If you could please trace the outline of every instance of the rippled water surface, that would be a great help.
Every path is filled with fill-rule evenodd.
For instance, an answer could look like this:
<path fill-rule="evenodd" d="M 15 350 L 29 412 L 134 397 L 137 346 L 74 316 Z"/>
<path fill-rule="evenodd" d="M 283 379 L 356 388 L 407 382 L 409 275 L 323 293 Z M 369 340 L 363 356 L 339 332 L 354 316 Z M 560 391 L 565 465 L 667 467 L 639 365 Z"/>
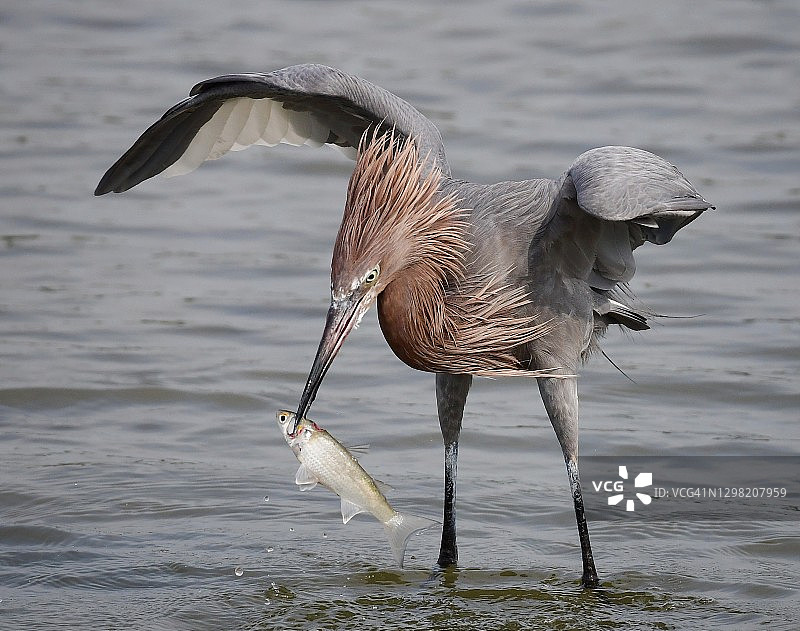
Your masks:
<path fill-rule="evenodd" d="M 587 592 L 579 588 L 580 555 L 563 462 L 532 382 L 478 380 L 470 397 L 461 446 L 459 477 L 460 569 L 432 574 L 440 533 L 434 529 L 412 539 L 404 570 L 394 569 L 380 526 L 362 515 L 343 527 L 336 498 L 322 489 L 300 495 L 292 481 L 297 463 L 278 435 L 273 410 L 295 404 L 319 339 L 328 300 L 329 262 L 351 164 L 333 150 L 283 147 L 232 154 L 183 178 L 152 180 L 122 196 L 91 197 L 99 177 L 142 131 L 202 78 L 230 72 L 269 70 L 305 61 L 328 63 L 376 82 L 413 102 L 442 129 L 454 175 L 479 182 L 560 175 L 579 153 L 594 146 L 625 143 L 655 151 L 675 163 L 719 209 L 697 220 L 667 246 L 638 249 L 634 292 L 656 312 L 697 318 L 665 320 L 641 335 L 610 333 L 603 348 L 636 382 L 631 384 L 600 356 L 587 366 L 582 377 L 582 454 L 799 454 L 800 260 L 800 9 L 795 1 L 591 2 L 236 2 L 57 3 L 29 0 L 0 7 L 0 629 L 151 629 L 452 628 L 465 629 L 792 629 L 800 618 L 798 521 L 676 524 L 608 521 L 590 524 L 603 588 Z M 396 506 L 431 517 L 441 513 L 441 449 L 431 376 L 409 370 L 390 353 L 372 316 L 351 336 L 321 389 L 313 414 L 346 443 L 371 443 L 364 466 L 393 486 Z"/>

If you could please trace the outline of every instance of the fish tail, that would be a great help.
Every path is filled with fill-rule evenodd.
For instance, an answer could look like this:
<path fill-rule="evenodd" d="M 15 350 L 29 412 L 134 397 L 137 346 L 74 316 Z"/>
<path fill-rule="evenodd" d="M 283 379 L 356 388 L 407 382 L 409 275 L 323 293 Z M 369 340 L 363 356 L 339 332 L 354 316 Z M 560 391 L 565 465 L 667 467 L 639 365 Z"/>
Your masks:
<path fill-rule="evenodd" d="M 410 514 L 405 514 L 398 512 L 387 521 L 383 523 L 384 528 L 388 537 L 392 549 L 393 555 L 399 567 L 403 568 L 404 555 L 408 540 L 413 533 L 433 527 L 440 522 Z"/>

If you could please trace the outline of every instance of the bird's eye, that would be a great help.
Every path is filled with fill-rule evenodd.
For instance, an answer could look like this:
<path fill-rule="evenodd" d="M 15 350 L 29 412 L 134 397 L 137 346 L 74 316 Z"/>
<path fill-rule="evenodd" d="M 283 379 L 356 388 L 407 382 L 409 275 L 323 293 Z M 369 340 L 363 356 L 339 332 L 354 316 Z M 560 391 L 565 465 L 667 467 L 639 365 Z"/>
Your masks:
<path fill-rule="evenodd" d="M 376 265 L 376 267 L 369 271 L 364 278 L 364 283 L 367 285 L 371 285 L 376 282 L 379 276 L 380 272 L 380 267 Z"/>

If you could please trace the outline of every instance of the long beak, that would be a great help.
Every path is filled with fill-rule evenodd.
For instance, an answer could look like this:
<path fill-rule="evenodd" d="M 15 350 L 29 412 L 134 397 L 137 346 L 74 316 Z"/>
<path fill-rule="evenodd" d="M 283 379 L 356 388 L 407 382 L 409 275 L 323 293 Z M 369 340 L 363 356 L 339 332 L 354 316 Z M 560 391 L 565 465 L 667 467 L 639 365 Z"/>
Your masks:
<path fill-rule="evenodd" d="M 305 416 L 313 401 L 324 377 L 348 334 L 357 324 L 366 310 L 362 306 L 363 298 L 359 300 L 347 300 L 332 302 L 327 314 L 326 322 L 318 350 L 314 360 L 294 419 L 294 423 L 291 429 L 291 434 L 295 433 L 298 425 Z"/>

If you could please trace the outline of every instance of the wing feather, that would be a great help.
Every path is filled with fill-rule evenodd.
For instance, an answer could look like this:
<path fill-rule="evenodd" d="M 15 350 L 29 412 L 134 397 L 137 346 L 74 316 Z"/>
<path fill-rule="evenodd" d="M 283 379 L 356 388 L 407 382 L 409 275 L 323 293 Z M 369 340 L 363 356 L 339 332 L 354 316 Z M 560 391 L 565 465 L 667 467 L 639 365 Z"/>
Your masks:
<path fill-rule="evenodd" d="M 624 221 L 642 218 L 654 219 L 660 214 L 685 211 L 702 211 L 712 207 L 674 165 L 660 157 L 647 151 L 631 147 L 607 146 L 586 151 L 575 160 L 567 173 L 573 196 L 584 211 L 601 219 L 613 221 Z"/>
<path fill-rule="evenodd" d="M 234 143 L 231 148 L 232 151 L 240 151 L 258 143 L 261 138 L 261 133 L 264 127 L 264 121 L 268 114 L 264 112 L 266 99 L 260 99 L 258 100 L 244 98 L 240 100 L 249 102 L 249 111 L 248 116 Z"/>
<path fill-rule="evenodd" d="M 645 317 L 633 308 L 608 298 L 633 278 L 636 268 L 633 251 L 645 242 L 661 245 L 669 242 L 678 231 L 712 206 L 674 166 L 662 158 L 644 150 L 629 147 L 609 146 L 590 150 L 580 155 L 557 184 L 559 188 L 558 198 L 536 236 L 536 252 L 547 252 L 547 256 L 557 259 L 548 261 L 567 276 L 584 280 L 595 292 L 595 312 L 607 323 L 620 323 L 637 330 L 647 327 Z"/>
<path fill-rule="evenodd" d="M 207 160 L 218 159 L 230 151 L 238 151 L 253 145 L 275 146 L 280 143 L 316 146 L 331 144 L 343 149 L 348 157 L 354 157 L 361 137 L 368 128 L 394 129 L 396 134 L 413 138 L 423 159 L 449 175 L 440 133 L 433 124 L 408 103 L 391 93 L 365 80 L 328 67 L 314 64 L 303 64 L 264 74 L 225 75 L 199 83 L 190 91 L 190 96 L 168 110 L 161 119 L 148 128 L 134 144 L 104 175 L 94 194 L 122 192 L 162 172 L 167 177 L 189 173 Z"/>
<path fill-rule="evenodd" d="M 163 174 L 167 177 L 171 177 L 188 173 L 192 171 L 209 158 L 214 152 L 215 147 L 221 138 L 231 112 L 236 104 L 233 100 L 222 104 L 208 122 L 198 129 L 193 138 L 176 162 L 164 170 Z"/>

